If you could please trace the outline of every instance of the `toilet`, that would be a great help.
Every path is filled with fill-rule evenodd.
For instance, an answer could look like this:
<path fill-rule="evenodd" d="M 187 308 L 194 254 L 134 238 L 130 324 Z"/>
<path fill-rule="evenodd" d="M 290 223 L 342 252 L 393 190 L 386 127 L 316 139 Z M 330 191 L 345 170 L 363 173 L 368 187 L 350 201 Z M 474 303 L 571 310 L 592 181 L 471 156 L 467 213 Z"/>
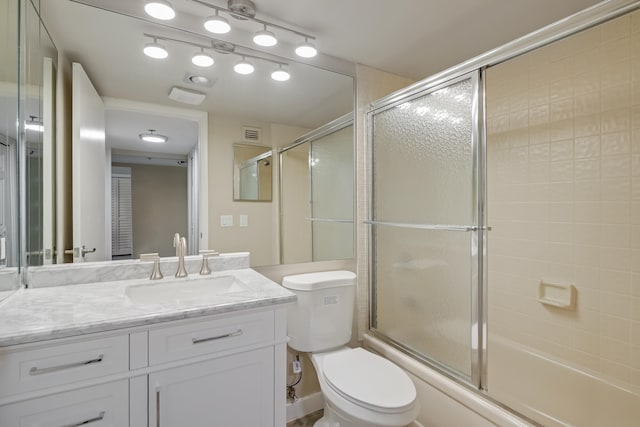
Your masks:
<path fill-rule="evenodd" d="M 287 319 L 289 340 L 288 347 L 301 352 L 310 352 L 312 362 L 317 372 L 320 386 L 325 400 L 324 415 L 313 427 L 400 427 L 408 425 L 416 419 L 419 409 L 415 387 L 406 373 L 390 361 L 361 348 L 350 348 L 346 346 L 351 338 L 355 293 L 356 275 L 348 271 L 330 271 L 283 277 L 283 286 L 297 295 L 297 303 L 290 306 Z"/>

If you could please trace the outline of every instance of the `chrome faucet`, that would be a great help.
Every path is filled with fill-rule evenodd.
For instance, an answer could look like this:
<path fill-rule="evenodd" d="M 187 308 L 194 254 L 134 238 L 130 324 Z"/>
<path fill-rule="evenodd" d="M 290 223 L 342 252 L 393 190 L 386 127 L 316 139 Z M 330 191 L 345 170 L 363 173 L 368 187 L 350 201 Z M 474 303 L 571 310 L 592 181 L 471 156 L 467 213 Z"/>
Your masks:
<path fill-rule="evenodd" d="M 175 276 L 176 278 L 187 277 L 188 275 L 185 267 L 184 260 L 185 255 L 187 250 L 186 239 L 185 237 L 180 237 L 179 233 L 175 233 L 173 241 L 173 245 L 176 249 L 176 255 L 178 258 L 178 267 Z"/>

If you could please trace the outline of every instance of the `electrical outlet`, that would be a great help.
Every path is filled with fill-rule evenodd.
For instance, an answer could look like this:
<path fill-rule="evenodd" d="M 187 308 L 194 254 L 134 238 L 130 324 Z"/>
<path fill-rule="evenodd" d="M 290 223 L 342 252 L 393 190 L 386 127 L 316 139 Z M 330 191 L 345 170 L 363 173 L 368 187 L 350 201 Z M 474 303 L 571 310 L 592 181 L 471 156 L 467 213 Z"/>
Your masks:
<path fill-rule="evenodd" d="M 294 360 L 292 363 L 292 369 L 294 374 L 298 374 L 302 372 L 302 368 L 301 364 L 299 360 Z"/>

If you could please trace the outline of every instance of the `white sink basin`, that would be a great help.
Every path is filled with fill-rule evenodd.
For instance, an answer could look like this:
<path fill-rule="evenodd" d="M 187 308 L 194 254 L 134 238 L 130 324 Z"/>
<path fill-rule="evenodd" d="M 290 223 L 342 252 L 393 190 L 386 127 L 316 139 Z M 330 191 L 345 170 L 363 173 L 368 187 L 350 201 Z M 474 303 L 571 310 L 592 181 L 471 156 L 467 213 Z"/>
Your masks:
<path fill-rule="evenodd" d="M 246 292 L 248 289 L 245 284 L 232 275 L 203 278 L 165 281 L 161 280 L 153 283 L 129 286 L 126 290 L 125 293 L 130 300 L 135 303 L 150 304 L 170 304 L 191 303 L 196 301 L 200 301 L 204 303 L 210 302 L 225 296 L 232 296 L 238 293 Z"/>

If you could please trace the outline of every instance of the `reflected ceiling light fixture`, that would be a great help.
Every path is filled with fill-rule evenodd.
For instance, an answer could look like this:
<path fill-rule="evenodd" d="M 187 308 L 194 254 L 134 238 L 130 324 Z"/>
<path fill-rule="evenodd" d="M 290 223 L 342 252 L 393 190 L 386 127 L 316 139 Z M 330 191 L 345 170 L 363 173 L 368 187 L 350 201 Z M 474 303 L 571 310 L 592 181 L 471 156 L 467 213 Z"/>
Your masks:
<path fill-rule="evenodd" d="M 282 82 L 289 80 L 291 76 L 289 72 L 287 63 L 278 61 L 264 56 L 253 55 L 249 53 L 242 52 L 238 52 L 236 44 L 213 39 L 209 39 L 209 44 L 203 44 L 156 34 L 143 33 L 143 36 L 155 40 L 148 45 L 160 46 L 166 54 L 166 49 L 157 43 L 158 39 L 163 42 L 174 43 L 194 47 L 200 49 L 192 57 L 192 63 L 203 68 L 214 64 L 214 58 L 206 51 L 213 51 L 217 53 L 234 55 L 241 58 L 235 65 L 234 69 L 238 74 L 247 75 L 256 71 L 252 60 L 267 62 L 275 66 L 271 73 L 271 79 Z M 185 82 L 199 84 L 210 87 L 213 83 L 208 78 L 201 76 L 189 75 L 189 79 L 185 77 Z M 192 76 L 199 81 L 191 79 Z"/>
<path fill-rule="evenodd" d="M 25 130 L 39 132 L 44 132 L 44 127 L 42 122 L 38 120 L 38 116 L 29 116 L 30 120 L 26 121 L 25 124 Z"/>
<path fill-rule="evenodd" d="M 260 19 L 256 17 L 256 6 L 254 2 L 250 0 L 227 0 L 227 8 L 215 5 L 203 0 L 189 0 L 195 3 L 215 10 L 215 15 L 207 17 L 205 23 L 205 28 L 209 31 L 220 34 L 228 32 L 231 28 L 229 22 L 218 13 L 223 12 L 237 20 L 252 21 L 263 26 L 263 29 L 256 32 L 253 38 L 254 43 L 260 46 L 269 47 L 276 45 L 278 41 L 275 35 L 272 31 L 267 30 L 267 26 L 273 30 L 284 31 L 305 38 L 305 42 L 297 46 L 296 51 L 297 55 L 304 58 L 311 58 L 317 55 L 317 50 L 313 42 L 316 38 L 309 34 L 287 27 Z M 219 31 L 212 29 L 218 25 L 225 31 Z M 223 22 L 224 24 L 217 24 Z"/>
<path fill-rule="evenodd" d="M 245 56 L 242 56 L 242 58 L 234 67 L 235 72 L 242 75 L 247 75 L 253 73 L 255 69 L 253 65 L 248 61 L 246 60 Z"/>
<path fill-rule="evenodd" d="M 162 20 L 170 20 L 174 18 L 176 14 L 172 6 L 168 1 L 164 0 L 151 0 L 147 1 L 144 7 L 146 13 L 154 18 Z"/>
<path fill-rule="evenodd" d="M 163 135 L 157 134 L 155 133 L 155 129 L 149 129 L 147 133 L 143 133 L 139 134 L 139 138 L 143 141 L 153 143 L 163 143 L 167 142 L 168 138 L 168 137 Z"/>
<path fill-rule="evenodd" d="M 214 60 L 212 56 L 207 53 L 204 52 L 204 48 L 201 48 L 200 52 L 196 52 L 192 57 L 192 63 L 197 66 L 202 67 L 209 67 L 213 65 L 214 65 Z"/>
<path fill-rule="evenodd" d="M 267 30 L 267 26 L 265 23 L 263 30 L 256 32 L 253 38 L 254 43 L 260 46 L 267 47 L 275 46 L 277 43 L 277 39 L 273 32 Z"/>
<path fill-rule="evenodd" d="M 232 29 L 226 18 L 219 16 L 219 12 L 217 8 L 215 11 L 215 15 L 208 17 L 204 24 L 205 29 L 210 32 L 217 34 L 223 34 L 227 33 Z"/>
<path fill-rule="evenodd" d="M 168 57 L 168 52 L 162 44 L 157 43 L 157 39 L 154 37 L 152 42 L 146 44 L 144 48 L 144 53 L 148 56 L 155 59 L 164 59 Z"/>
<path fill-rule="evenodd" d="M 295 52 L 298 56 L 305 58 L 311 58 L 317 56 L 317 50 L 314 44 L 310 42 L 306 36 L 304 42 L 296 47 Z"/>
<path fill-rule="evenodd" d="M 279 64 L 277 68 L 271 73 L 271 78 L 276 81 L 282 82 L 286 81 L 290 79 L 290 75 L 286 68 L 283 68 L 282 64 Z"/>

